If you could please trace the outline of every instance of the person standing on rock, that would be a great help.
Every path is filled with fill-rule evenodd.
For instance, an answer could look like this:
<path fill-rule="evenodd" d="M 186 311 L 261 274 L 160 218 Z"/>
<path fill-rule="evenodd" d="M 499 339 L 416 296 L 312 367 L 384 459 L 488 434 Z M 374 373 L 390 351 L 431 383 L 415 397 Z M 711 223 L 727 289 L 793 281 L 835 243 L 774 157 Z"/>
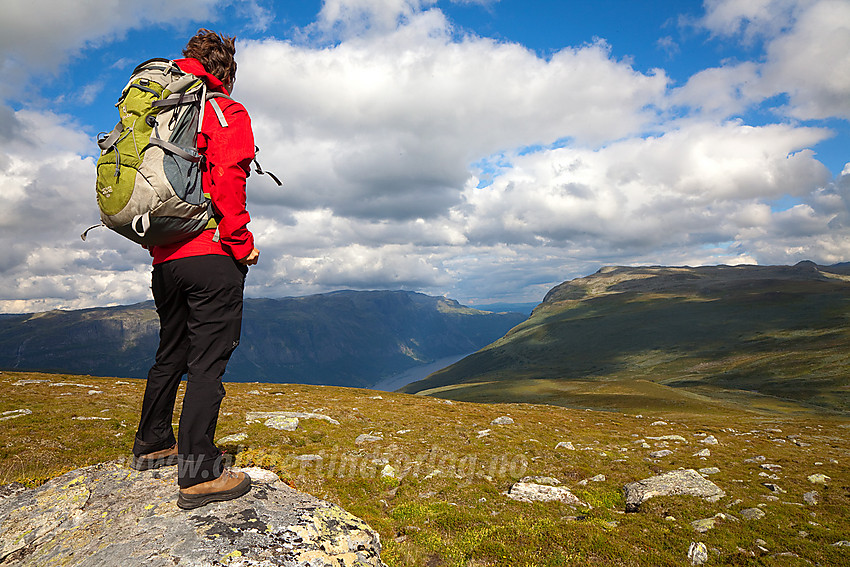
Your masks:
<path fill-rule="evenodd" d="M 225 394 L 222 379 L 228 361 L 240 340 L 244 282 L 249 266 L 257 263 L 259 254 L 247 225 L 250 220 L 246 207 L 246 179 L 256 152 L 250 119 L 244 107 L 230 98 L 214 98 L 225 118 L 220 120 L 211 103 L 207 101 L 197 145 L 203 155 L 202 182 L 204 192 L 210 195 L 217 217 L 217 229 L 209 228 L 196 236 L 173 245 L 150 247 L 153 259 L 152 290 L 160 323 L 160 340 L 154 364 L 148 374 L 131 466 L 140 471 L 177 463 L 179 491 L 177 505 L 184 509 L 191 509 L 213 502 L 237 498 L 249 492 L 251 481 L 247 474 L 224 469 L 222 452 L 213 444 L 220 406 Z M 183 52 L 185 58 L 174 61 L 180 69 L 204 79 L 208 91 L 230 95 L 235 79 L 235 39 L 202 28 L 188 43 Z M 172 418 L 178 388 L 184 373 L 188 380 L 179 421 L 178 438 L 173 435 Z"/>

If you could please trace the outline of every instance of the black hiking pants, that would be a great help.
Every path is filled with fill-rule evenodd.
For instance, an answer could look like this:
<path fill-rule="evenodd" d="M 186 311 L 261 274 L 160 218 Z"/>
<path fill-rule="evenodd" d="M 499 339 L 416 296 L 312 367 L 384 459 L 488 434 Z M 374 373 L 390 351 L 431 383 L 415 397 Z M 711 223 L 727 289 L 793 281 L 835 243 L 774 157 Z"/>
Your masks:
<path fill-rule="evenodd" d="M 178 429 L 178 483 L 181 489 L 218 478 L 222 473 L 222 452 L 213 444 L 220 406 L 225 394 L 222 379 L 228 361 L 240 339 L 244 282 L 248 269 L 229 256 L 205 255 L 172 260 L 153 266 L 152 290 L 160 323 L 160 340 L 154 364 L 149 372 L 133 452 L 137 456 L 169 448 L 175 443 L 172 420 L 177 392 L 183 375 L 188 377 Z"/>

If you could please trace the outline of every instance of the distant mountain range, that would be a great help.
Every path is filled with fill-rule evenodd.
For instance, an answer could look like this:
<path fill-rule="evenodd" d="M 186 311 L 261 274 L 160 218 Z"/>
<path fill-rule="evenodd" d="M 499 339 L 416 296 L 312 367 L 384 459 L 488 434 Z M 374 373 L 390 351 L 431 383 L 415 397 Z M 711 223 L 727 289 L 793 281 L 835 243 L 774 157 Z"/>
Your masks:
<path fill-rule="evenodd" d="M 792 266 L 612 267 L 556 286 L 534 310 L 532 316 L 495 343 L 399 391 L 467 401 L 528 402 L 603 409 L 645 411 L 701 406 L 709 408 L 730 404 L 761 409 L 847 412 L 850 407 L 850 265 L 819 266 L 809 261 Z"/>
<path fill-rule="evenodd" d="M 229 364 L 224 380 L 338 385 L 368 387 L 400 372 L 444 358 L 470 353 L 494 341 L 528 316 L 521 313 L 491 313 L 465 307 L 454 300 L 401 291 L 341 291 L 332 293 L 285 299 L 249 299 L 245 300 L 242 339 Z M 134 305 L 0 317 L 0 368 L 123 377 L 145 377 L 154 357 L 158 340 L 158 319 L 152 301 Z"/>

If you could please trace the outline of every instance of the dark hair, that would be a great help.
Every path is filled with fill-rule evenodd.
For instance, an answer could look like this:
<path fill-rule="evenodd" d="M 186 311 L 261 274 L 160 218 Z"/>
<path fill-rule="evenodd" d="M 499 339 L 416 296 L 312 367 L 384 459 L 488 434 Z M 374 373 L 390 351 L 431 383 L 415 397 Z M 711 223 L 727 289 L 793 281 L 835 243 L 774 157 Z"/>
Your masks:
<path fill-rule="evenodd" d="M 224 83 L 234 80 L 237 66 L 234 57 L 236 51 L 235 46 L 235 37 L 228 37 L 224 35 L 220 35 L 210 30 L 202 28 L 188 42 L 183 51 L 183 56 L 198 59 L 206 70 Z"/>

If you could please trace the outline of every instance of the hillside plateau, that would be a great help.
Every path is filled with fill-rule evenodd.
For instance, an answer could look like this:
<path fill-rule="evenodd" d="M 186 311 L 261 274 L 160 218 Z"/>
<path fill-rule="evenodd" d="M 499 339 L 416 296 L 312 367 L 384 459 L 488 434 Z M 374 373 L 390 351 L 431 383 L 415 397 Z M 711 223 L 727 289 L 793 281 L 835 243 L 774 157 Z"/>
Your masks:
<path fill-rule="evenodd" d="M 722 411 L 731 405 L 751 410 L 847 413 L 850 406 L 850 272 L 847 265 L 823 266 L 802 262 L 794 266 L 605 267 L 594 274 L 555 286 L 529 318 L 496 342 L 400 391 L 463 401 L 526 402 L 636 412 L 666 409 Z"/>
<path fill-rule="evenodd" d="M 677 567 L 688 565 L 838 566 L 850 564 L 850 419 L 842 416 L 726 407 L 678 408 L 634 414 L 529 404 L 474 404 L 412 395 L 327 386 L 250 383 L 228 383 L 215 437 L 236 467 L 257 467 L 276 475 L 297 490 L 342 507 L 380 533 L 381 559 L 390 567 L 553 567 L 567 565 L 614 567 Z M 145 380 L 2 371 L 0 381 L 0 541 L 0 565 L 42 567 L 54 549 L 87 549 L 100 555 L 54 556 L 64 565 L 116 565 L 99 559 L 108 553 L 147 558 L 145 565 L 200 562 L 174 533 L 161 536 L 161 526 L 182 524 L 192 537 L 221 551 L 212 565 L 308 565 L 286 561 L 298 532 L 272 542 L 253 533 L 281 527 L 263 512 L 272 489 L 256 488 L 229 508 L 213 505 L 188 514 L 177 509 L 173 467 L 154 477 L 127 470 Z M 86 485 L 92 490 L 90 501 L 59 527 L 59 519 L 36 534 L 27 533 L 26 514 L 75 505 L 73 496 L 86 497 Z M 121 472 L 124 506 L 97 507 L 104 489 L 88 481 L 93 473 L 110 486 Z M 33 508 L 19 507 L 4 516 L 2 501 L 18 495 Z M 121 526 L 133 528 L 120 547 L 110 546 Z M 658 479 L 680 478 L 662 491 Z M 24 487 L 48 487 L 26 498 Z M 176 424 L 182 402 L 182 385 L 174 417 Z M 130 489 L 140 483 L 157 494 Z M 325 552 L 340 547 L 326 539 Z M 635 485 L 644 500 L 635 505 Z M 69 471 L 62 481 L 44 482 Z"/>
<path fill-rule="evenodd" d="M 400 291 L 341 291 L 319 295 L 278 299 L 249 299 L 245 301 L 241 344 L 228 365 L 224 380 L 242 382 L 256 381 L 321 384 L 368 387 L 388 377 L 442 358 L 470 353 L 497 339 L 527 316 L 517 313 L 491 313 L 468 308 L 450 299 Z M 145 377 L 155 355 L 158 339 L 158 319 L 152 301 L 137 305 L 7 316 L 0 318 L 0 368 L 138 378 Z"/>

